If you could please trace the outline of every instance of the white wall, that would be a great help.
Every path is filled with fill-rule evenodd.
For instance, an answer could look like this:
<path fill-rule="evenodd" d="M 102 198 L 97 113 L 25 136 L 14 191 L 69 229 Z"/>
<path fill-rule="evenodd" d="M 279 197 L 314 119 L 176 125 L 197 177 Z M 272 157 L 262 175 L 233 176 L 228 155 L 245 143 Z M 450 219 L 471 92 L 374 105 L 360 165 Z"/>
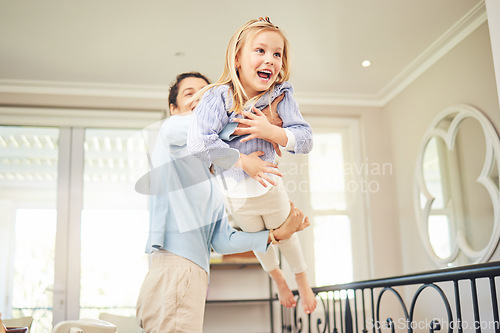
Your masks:
<path fill-rule="evenodd" d="M 397 219 L 400 231 L 403 273 L 429 270 L 438 267 L 428 258 L 418 234 L 413 204 L 413 184 L 416 156 L 427 127 L 436 115 L 448 106 L 455 104 L 469 104 L 484 112 L 490 119 L 496 128 L 500 130 L 500 114 L 489 35 L 488 26 L 486 23 L 481 26 L 466 39 L 452 50 L 411 85 L 395 98 L 384 108 L 384 113 L 389 121 L 392 132 L 392 147 L 395 173 L 398 214 Z"/>

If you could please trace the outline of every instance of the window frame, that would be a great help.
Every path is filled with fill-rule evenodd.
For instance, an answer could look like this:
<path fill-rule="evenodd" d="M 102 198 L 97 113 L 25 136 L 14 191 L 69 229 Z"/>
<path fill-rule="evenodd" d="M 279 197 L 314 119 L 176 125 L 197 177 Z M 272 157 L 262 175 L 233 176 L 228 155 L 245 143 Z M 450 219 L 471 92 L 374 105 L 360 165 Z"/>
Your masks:
<path fill-rule="evenodd" d="M 367 184 L 367 180 L 362 178 L 364 172 L 357 172 L 365 167 L 368 168 L 368 162 L 365 157 L 359 118 L 349 117 L 325 117 L 307 116 L 305 118 L 311 126 L 314 132 L 340 132 L 342 135 L 343 146 L 344 164 L 351 163 L 354 167 L 358 166 L 355 173 L 351 175 L 346 175 L 346 187 L 349 182 L 354 182 L 359 185 L 356 192 L 350 193 L 346 190 L 347 198 L 346 196 L 347 205 L 345 210 L 314 210 L 311 205 L 309 212 L 310 217 L 313 221 L 315 216 L 342 215 L 347 215 L 351 223 L 351 233 L 353 264 L 353 279 L 357 280 L 370 279 L 373 275 L 371 250 L 370 231 L 370 227 L 368 219 L 369 192 L 369 188 L 362 189 L 362 184 Z"/>

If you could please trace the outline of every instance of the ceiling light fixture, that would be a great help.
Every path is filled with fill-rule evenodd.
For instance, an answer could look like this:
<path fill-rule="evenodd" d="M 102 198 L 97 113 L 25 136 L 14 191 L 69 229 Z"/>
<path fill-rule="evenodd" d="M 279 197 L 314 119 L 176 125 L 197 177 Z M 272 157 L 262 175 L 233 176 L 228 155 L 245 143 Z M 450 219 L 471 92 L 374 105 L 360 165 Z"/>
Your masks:
<path fill-rule="evenodd" d="M 368 60 L 363 60 L 361 64 L 363 66 L 361 67 L 365 67 L 366 68 L 371 66 L 371 62 Z"/>

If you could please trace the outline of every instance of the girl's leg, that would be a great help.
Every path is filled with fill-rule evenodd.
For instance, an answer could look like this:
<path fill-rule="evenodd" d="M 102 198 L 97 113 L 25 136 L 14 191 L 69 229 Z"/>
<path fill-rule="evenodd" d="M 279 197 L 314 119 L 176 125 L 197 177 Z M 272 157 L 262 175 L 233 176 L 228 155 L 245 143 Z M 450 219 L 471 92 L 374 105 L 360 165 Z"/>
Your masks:
<path fill-rule="evenodd" d="M 295 277 L 300 297 L 301 304 L 306 314 L 310 314 L 316 309 L 317 303 L 315 296 L 308 281 L 307 276 L 305 270 L 304 272 L 295 274 Z"/>
<path fill-rule="evenodd" d="M 306 265 L 297 234 L 293 234 L 289 239 L 283 240 L 278 244 L 279 249 L 288 263 L 291 270 L 295 275 L 296 280 L 302 306 L 306 314 L 312 313 L 316 309 L 317 302 L 307 279 L 306 270 Z M 275 189 L 274 195 L 276 199 L 275 204 L 279 201 L 279 205 L 276 205 L 277 211 L 263 216 L 264 222 L 267 229 L 277 228 L 287 217 L 290 211 L 288 196 L 282 183 L 280 181 Z"/>
<path fill-rule="evenodd" d="M 317 303 L 314 293 L 313 293 L 307 278 L 306 271 L 306 266 L 299 240 L 296 234 L 289 238 L 290 239 L 280 241 L 279 246 L 281 252 L 288 263 L 292 272 L 294 273 L 300 297 L 301 304 L 306 314 L 312 313 L 315 310 Z"/>
<path fill-rule="evenodd" d="M 288 285 L 281 269 L 279 267 L 274 270 L 269 272 L 269 274 L 273 280 L 276 284 L 280 301 L 283 306 L 290 308 L 296 306 L 296 302 L 295 298 Z"/>
<path fill-rule="evenodd" d="M 264 204 L 269 202 L 264 196 L 261 197 L 245 199 L 225 198 L 235 223 L 244 231 L 249 232 L 254 232 L 261 231 L 266 229 L 261 213 L 267 213 L 260 208 L 267 206 Z M 279 262 L 275 247 L 274 245 L 270 245 L 265 253 L 253 251 L 265 271 L 269 273 L 271 277 L 276 284 L 281 305 L 288 307 L 294 307 L 296 303 L 295 299 L 287 284 L 283 274 L 279 266 Z M 287 213 L 279 225 L 287 219 Z"/>
<path fill-rule="evenodd" d="M 265 271 L 268 272 L 271 277 L 275 283 L 277 287 L 278 294 L 281 304 L 286 307 L 295 307 L 296 303 L 295 299 L 291 291 L 288 286 L 285 278 L 279 266 L 278 255 L 277 257 L 276 248 L 271 244 L 268 249 L 265 253 L 254 251 L 255 254 L 262 266 Z"/>

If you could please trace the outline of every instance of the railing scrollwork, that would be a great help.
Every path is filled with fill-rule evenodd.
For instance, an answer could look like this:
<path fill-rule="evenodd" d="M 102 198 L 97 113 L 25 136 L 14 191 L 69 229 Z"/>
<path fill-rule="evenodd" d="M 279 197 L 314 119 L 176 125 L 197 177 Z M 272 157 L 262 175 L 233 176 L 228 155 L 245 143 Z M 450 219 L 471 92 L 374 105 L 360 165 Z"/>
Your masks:
<path fill-rule="evenodd" d="M 318 307 L 313 314 L 305 315 L 301 309 L 293 309 L 291 323 L 283 326 L 283 332 L 352 333 L 386 333 L 406 332 L 410 333 L 423 332 L 435 333 L 440 332 L 455 333 L 471 332 L 480 333 L 485 332 L 500 333 L 499 311 L 497 289 L 497 281 L 496 277 L 500 276 L 500 261 L 466 266 L 395 277 L 313 288 L 318 301 Z M 398 308 L 402 310 L 401 318 L 390 316 L 381 321 L 382 300 L 386 294 L 392 294 L 391 311 Z M 417 304 L 422 310 L 424 318 L 415 318 Z M 426 297 L 432 297 L 432 301 L 420 297 L 425 290 L 430 291 Z M 489 298 L 489 309 L 485 309 L 484 299 Z M 486 323 L 491 330 L 480 330 Z M 464 318 L 473 318 L 472 322 L 465 322 Z M 488 323 L 483 322 L 481 318 L 488 318 Z M 479 302 L 480 297 L 483 301 L 480 309 Z M 294 295 L 298 296 L 298 292 L 294 290 Z M 410 304 L 409 308 L 405 304 Z"/>

